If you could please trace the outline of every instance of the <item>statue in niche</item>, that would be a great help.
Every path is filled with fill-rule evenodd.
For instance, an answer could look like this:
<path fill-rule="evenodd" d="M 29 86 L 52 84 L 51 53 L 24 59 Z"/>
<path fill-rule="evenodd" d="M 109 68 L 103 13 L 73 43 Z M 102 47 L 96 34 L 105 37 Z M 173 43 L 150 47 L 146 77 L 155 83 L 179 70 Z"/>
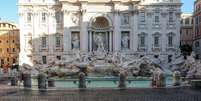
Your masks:
<path fill-rule="evenodd" d="M 101 33 L 100 33 L 98 34 L 97 35 L 97 36 L 95 40 L 96 45 L 98 53 L 99 52 L 103 52 L 105 50 L 104 47 L 104 42 L 103 37 Z"/>
<path fill-rule="evenodd" d="M 73 34 L 72 39 L 72 49 L 76 50 L 80 48 L 80 42 L 79 38 L 78 33 L 77 34 Z"/>
<path fill-rule="evenodd" d="M 129 38 L 127 34 L 125 35 L 123 35 L 122 38 L 121 42 L 122 44 L 122 49 L 125 50 L 123 49 L 128 49 L 129 47 Z"/>

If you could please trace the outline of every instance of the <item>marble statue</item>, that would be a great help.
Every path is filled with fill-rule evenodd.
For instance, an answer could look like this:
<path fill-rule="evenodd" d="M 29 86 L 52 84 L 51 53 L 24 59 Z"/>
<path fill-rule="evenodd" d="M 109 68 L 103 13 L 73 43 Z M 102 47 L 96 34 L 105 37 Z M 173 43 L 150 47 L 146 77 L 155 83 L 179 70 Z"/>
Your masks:
<path fill-rule="evenodd" d="M 32 38 L 30 36 L 26 36 L 26 46 L 27 50 L 32 49 Z"/>
<path fill-rule="evenodd" d="M 98 52 L 102 52 L 106 49 L 104 47 L 104 43 L 103 36 L 100 34 L 102 33 L 99 33 L 96 38 L 95 41 L 95 42 L 97 46 L 97 50 Z"/>
<path fill-rule="evenodd" d="M 78 34 L 75 34 L 72 39 L 73 39 L 72 42 L 72 49 L 76 50 L 79 49 L 80 45 L 80 43 L 79 39 Z"/>
<path fill-rule="evenodd" d="M 123 49 L 128 49 L 129 47 L 129 37 L 126 35 L 125 34 L 122 38 L 121 43 L 122 41 L 122 49 L 125 50 Z"/>
<path fill-rule="evenodd" d="M 28 38 L 28 48 L 32 48 L 32 38 L 30 38 L 32 37 Z"/>

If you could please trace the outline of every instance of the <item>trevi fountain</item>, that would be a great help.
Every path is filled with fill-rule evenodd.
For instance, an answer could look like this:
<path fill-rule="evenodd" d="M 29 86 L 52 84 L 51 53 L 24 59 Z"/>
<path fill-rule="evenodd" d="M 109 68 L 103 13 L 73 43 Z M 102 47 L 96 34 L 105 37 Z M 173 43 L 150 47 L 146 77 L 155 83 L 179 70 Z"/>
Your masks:
<path fill-rule="evenodd" d="M 194 52 L 185 60 L 179 51 L 177 55 L 173 61 L 168 63 L 165 59 L 157 58 L 151 58 L 147 56 L 130 55 L 124 54 L 120 52 L 112 53 L 108 53 L 101 49 L 101 42 L 98 51 L 86 54 L 80 52 L 75 50 L 71 58 L 65 60 L 61 60 L 55 61 L 47 65 L 38 64 L 32 67 L 26 64 L 19 68 L 21 73 L 31 74 L 31 77 L 37 77 L 40 73 L 46 74 L 48 78 L 52 78 L 56 80 L 56 86 L 61 87 L 77 87 L 77 83 L 79 76 L 80 71 L 86 75 L 87 85 L 93 87 L 115 87 L 118 80 L 118 78 L 121 74 L 123 72 L 128 82 L 129 87 L 150 87 L 156 80 L 155 84 L 160 78 L 159 77 L 161 76 L 167 86 L 172 86 L 173 82 L 178 82 L 174 80 L 174 76 L 177 75 L 182 78 L 189 79 L 201 78 L 201 65 L 200 61 L 194 59 Z M 183 85 L 187 85 L 186 81 L 181 79 Z"/>

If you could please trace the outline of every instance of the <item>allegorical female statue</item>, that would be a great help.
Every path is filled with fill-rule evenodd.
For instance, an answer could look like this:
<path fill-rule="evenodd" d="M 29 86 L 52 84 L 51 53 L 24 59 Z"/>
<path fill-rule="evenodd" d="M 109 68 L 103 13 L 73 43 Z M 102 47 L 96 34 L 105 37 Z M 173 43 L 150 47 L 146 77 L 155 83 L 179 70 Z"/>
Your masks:
<path fill-rule="evenodd" d="M 129 37 L 126 35 L 125 34 L 122 38 L 121 42 L 122 44 L 122 49 L 128 49 L 129 47 Z"/>
<path fill-rule="evenodd" d="M 79 34 L 75 34 L 72 38 L 72 49 L 79 49 L 80 47 L 80 41 L 78 35 Z"/>

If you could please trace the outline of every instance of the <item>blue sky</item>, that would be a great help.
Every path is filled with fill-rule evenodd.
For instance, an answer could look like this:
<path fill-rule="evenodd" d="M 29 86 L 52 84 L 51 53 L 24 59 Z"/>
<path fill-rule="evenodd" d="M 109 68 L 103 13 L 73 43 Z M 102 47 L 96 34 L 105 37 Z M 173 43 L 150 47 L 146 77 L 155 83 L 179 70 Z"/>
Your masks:
<path fill-rule="evenodd" d="M 0 18 L 3 20 L 14 22 L 16 22 L 17 24 L 18 20 L 18 16 L 17 1 L 19 0 L 1 0 L 0 7 Z M 192 12 L 193 10 L 193 4 L 194 0 L 181 0 L 183 4 L 182 9 L 183 12 Z"/>

